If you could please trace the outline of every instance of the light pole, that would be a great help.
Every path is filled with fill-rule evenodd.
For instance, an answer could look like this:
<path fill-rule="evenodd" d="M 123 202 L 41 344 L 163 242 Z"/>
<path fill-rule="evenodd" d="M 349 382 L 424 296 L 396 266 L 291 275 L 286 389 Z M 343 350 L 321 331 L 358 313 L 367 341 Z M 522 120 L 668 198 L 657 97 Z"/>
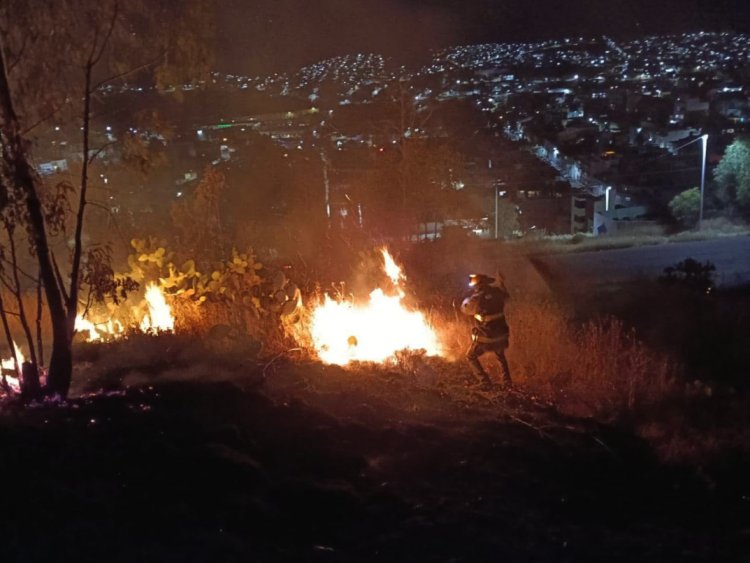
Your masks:
<path fill-rule="evenodd" d="M 707 142 L 709 137 L 708 133 L 703 135 L 692 140 L 674 149 L 675 153 L 683 148 L 696 142 L 702 139 L 703 143 L 702 158 L 700 193 L 699 214 L 698 229 L 702 230 L 703 212 L 704 202 L 705 180 L 707 153 Z"/>
<path fill-rule="evenodd" d="M 505 182 L 493 182 L 494 198 L 494 214 L 495 240 L 499 240 L 499 191 L 500 187 L 505 185 Z"/>
<path fill-rule="evenodd" d="M 702 229 L 704 201 L 705 177 L 706 170 L 707 148 L 708 134 L 704 134 L 702 137 L 703 142 L 702 144 L 703 148 L 702 155 L 702 165 L 701 178 L 700 197 L 699 220 L 698 226 L 700 231 Z"/>
<path fill-rule="evenodd" d="M 498 222 L 498 188 L 495 184 L 493 187 L 494 191 L 494 200 L 495 208 L 494 212 L 495 226 L 495 240 L 498 240 L 499 223 Z"/>
<path fill-rule="evenodd" d="M 610 191 L 612 190 L 612 186 L 608 186 L 606 189 L 605 194 L 605 210 L 607 213 L 610 209 Z"/>

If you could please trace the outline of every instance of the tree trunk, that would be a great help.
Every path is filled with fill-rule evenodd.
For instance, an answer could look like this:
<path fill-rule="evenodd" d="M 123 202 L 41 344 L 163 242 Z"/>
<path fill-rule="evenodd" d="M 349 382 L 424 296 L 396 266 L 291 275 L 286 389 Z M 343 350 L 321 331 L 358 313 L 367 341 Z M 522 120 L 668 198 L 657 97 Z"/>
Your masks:
<path fill-rule="evenodd" d="M 44 355 L 42 329 L 43 307 L 42 289 L 43 290 L 41 279 L 37 280 L 37 298 L 36 321 L 37 350 L 39 365 L 40 367 L 44 366 Z"/>
<path fill-rule="evenodd" d="M 16 188 L 24 194 L 28 217 L 29 229 L 34 245 L 39 265 L 40 275 L 45 290 L 53 331 L 52 354 L 50 360 L 46 389 L 47 394 L 58 394 L 64 397 L 68 395 L 72 374 L 72 331 L 68 330 L 68 325 L 60 288 L 55 275 L 51 259 L 42 206 L 35 184 L 33 170 L 27 158 L 27 144 L 22 137 L 20 125 L 16 116 L 7 75 L 4 46 L 0 36 L 0 133 L 2 137 L 2 158 Z"/>
<path fill-rule="evenodd" d="M 85 70 L 85 82 L 84 107 L 82 117 L 82 134 L 83 158 L 79 196 L 79 204 L 76 219 L 76 225 L 74 239 L 74 247 L 71 268 L 69 295 L 67 305 L 67 316 L 68 330 L 73 334 L 77 313 L 80 284 L 80 275 L 83 246 L 82 237 L 85 212 L 87 201 L 87 194 L 89 171 L 89 149 L 90 139 L 91 97 L 92 62 L 88 61 Z"/>
<path fill-rule="evenodd" d="M 23 362 L 22 367 L 21 392 L 22 401 L 30 401 L 39 398 L 41 395 L 41 390 L 38 367 L 37 365 L 31 362 Z"/>
<path fill-rule="evenodd" d="M 14 236 L 13 230 L 10 226 L 6 226 L 11 253 L 12 263 L 12 274 L 14 283 L 14 287 L 10 288 L 17 301 L 20 322 L 26 338 L 29 349 L 29 353 L 30 359 L 33 364 L 38 365 L 38 361 L 32 334 L 23 300 L 22 289 L 20 279 L 18 273 L 18 262 Z"/>
<path fill-rule="evenodd" d="M 11 355 L 17 378 L 20 372 L 20 368 L 14 342 L 9 324 L 1 293 L 0 294 L 0 319 L 2 323 L 5 335 Z M 10 389 L 4 370 L 2 373 L 2 385 L 7 394 Z"/>

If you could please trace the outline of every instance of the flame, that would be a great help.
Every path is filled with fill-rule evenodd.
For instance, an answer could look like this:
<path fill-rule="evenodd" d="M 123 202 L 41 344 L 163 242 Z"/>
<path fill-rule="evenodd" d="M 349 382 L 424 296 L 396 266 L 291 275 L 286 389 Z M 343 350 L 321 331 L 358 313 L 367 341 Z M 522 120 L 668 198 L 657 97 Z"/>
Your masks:
<path fill-rule="evenodd" d="M 145 297 L 148 305 L 149 313 L 145 315 L 140 325 L 140 329 L 144 332 L 158 332 L 173 331 L 175 320 L 170 307 L 167 303 L 164 294 L 158 286 L 152 283 L 147 286 Z"/>
<path fill-rule="evenodd" d="M 101 339 L 101 336 L 98 331 L 95 324 L 89 320 L 83 318 L 80 314 L 76 316 L 74 328 L 75 332 L 87 332 L 89 333 L 87 341 L 97 341 Z"/>
<path fill-rule="evenodd" d="M 76 317 L 74 330 L 77 332 L 88 332 L 86 342 L 94 342 L 103 340 L 105 338 L 110 339 L 117 338 L 124 333 L 124 325 L 118 320 L 109 318 L 107 321 L 96 323 L 84 318 L 80 314 Z"/>
<path fill-rule="evenodd" d="M 388 251 L 385 248 L 381 250 L 384 260 L 384 270 L 386 274 L 391 280 L 395 286 L 398 286 L 401 281 L 405 280 L 401 268 L 396 263 Z"/>
<path fill-rule="evenodd" d="M 141 321 L 137 326 L 143 333 L 156 333 L 173 331 L 175 321 L 171 310 L 161 289 L 156 284 L 148 284 L 146 291 L 145 299 L 148 312 L 142 317 Z M 75 331 L 85 333 L 87 342 L 96 342 L 121 338 L 125 335 L 125 327 L 121 321 L 111 317 L 107 318 L 102 315 L 95 315 L 96 319 L 91 320 L 78 315 L 75 321 Z M 137 318 L 142 309 L 134 307 L 134 312 Z"/>
<path fill-rule="evenodd" d="M 21 389 L 20 378 L 22 365 L 25 360 L 25 358 L 21 351 L 15 342 L 13 342 L 16 358 L 18 362 L 17 367 L 12 356 L 10 358 L 0 360 L 0 366 L 12 391 L 18 393 Z M 15 376 L 11 375 L 15 372 Z"/>
<path fill-rule="evenodd" d="M 396 295 L 387 295 L 380 287 L 371 292 L 368 303 L 359 305 L 349 301 L 335 301 L 326 296 L 324 302 L 312 311 L 310 329 L 313 344 L 321 360 L 330 364 L 345 365 L 352 361 L 384 362 L 395 357 L 396 352 L 403 350 L 425 350 L 428 355 L 441 355 L 441 347 L 436 333 L 421 312 L 406 308 L 402 302 L 405 295 L 399 283 L 405 279 L 400 269 L 388 252 L 383 248 L 384 270 L 395 286 Z"/>

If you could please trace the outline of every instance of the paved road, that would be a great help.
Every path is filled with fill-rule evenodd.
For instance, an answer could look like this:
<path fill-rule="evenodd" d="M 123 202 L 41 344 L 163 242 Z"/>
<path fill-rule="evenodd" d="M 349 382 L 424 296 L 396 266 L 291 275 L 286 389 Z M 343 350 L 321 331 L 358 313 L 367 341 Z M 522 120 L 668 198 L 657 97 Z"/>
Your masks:
<path fill-rule="evenodd" d="M 678 242 L 621 249 L 550 255 L 539 258 L 541 269 L 558 282 L 568 285 L 587 285 L 641 278 L 655 279 L 663 273 L 663 269 L 687 258 L 692 258 L 701 262 L 710 261 L 716 266 L 715 279 L 717 285 L 727 287 L 750 283 L 750 237 L 742 236 L 692 242 Z"/>

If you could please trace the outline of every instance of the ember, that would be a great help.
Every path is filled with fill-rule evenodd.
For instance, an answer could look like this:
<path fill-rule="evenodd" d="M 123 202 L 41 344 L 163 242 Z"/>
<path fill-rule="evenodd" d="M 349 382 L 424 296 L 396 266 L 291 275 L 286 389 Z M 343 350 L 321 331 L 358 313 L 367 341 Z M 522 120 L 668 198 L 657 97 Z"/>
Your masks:
<path fill-rule="evenodd" d="M 334 300 L 326 296 L 324 302 L 312 311 L 311 334 L 315 350 L 322 361 L 330 364 L 345 365 L 352 361 L 385 362 L 394 358 L 397 351 L 405 350 L 425 350 L 428 355 L 441 355 L 441 347 L 435 331 L 422 312 L 408 309 L 402 302 L 405 294 L 401 285 L 405 279 L 401 270 L 387 251 L 383 248 L 384 270 L 393 283 L 393 294 L 387 294 L 381 287 L 372 291 L 366 304 L 359 304 L 346 300 Z"/>

